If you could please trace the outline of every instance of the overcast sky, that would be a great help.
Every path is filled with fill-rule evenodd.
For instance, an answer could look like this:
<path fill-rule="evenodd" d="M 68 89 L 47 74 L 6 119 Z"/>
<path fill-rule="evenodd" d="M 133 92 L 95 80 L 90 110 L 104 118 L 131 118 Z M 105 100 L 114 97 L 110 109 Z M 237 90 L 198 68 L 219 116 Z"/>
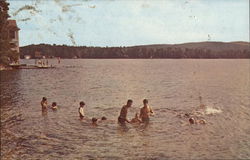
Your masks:
<path fill-rule="evenodd" d="M 209 41 L 222 41 L 226 42 L 233 41 L 249 41 L 249 0 L 136 0 L 81 0 L 36 0 L 31 1 L 27 0 L 8 0 L 10 9 L 9 13 L 12 19 L 16 19 L 19 27 L 21 29 L 19 34 L 21 46 L 32 44 L 46 43 L 53 44 L 62 44 L 82 46 L 125 46 L 151 44 L 170 44 L 190 42 Z"/>

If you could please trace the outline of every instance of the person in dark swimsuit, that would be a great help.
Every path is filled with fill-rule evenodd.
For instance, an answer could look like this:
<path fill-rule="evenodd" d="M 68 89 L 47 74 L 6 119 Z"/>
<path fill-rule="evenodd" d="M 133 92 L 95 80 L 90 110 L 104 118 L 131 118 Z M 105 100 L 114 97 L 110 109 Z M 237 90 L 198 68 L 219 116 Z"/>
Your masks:
<path fill-rule="evenodd" d="M 120 114 L 118 118 L 118 123 L 124 125 L 126 122 L 129 123 L 131 122 L 127 119 L 127 114 L 128 110 L 132 105 L 133 101 L 132 100 L 128 100 L 126 105 L 123 106 L 120 112 Z"/>

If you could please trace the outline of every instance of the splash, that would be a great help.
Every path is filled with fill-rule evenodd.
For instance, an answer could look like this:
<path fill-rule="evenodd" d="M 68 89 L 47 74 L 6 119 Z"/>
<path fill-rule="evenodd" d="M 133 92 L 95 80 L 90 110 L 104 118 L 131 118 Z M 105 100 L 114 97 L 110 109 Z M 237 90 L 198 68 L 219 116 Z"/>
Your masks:
<path fill-rule="evenodd" d="M 208 114 L 206 115 L 211 114 L 218 114 L 222 112 L 222 110 L 220 109 L 215 108 L 207 106 L 205 110 L 205 114 Z"/>

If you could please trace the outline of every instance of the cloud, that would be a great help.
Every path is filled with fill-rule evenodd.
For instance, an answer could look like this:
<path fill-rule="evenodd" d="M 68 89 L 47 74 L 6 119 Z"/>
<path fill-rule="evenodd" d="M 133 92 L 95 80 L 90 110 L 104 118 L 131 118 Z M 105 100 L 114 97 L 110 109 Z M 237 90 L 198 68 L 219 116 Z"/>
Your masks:
<path fill-rule="evenodd" d="M 84 2 L 82 1 L 64 0 L 44 1 L 39 0 L 33 1 L 28 0 L 26 1 L 10 1 L 10 11 L 15 13 L 13 17 L 18 21 L 19 28 L 21 28 L 20 37 L 25 37 L 32 30 L 32 39 L 22 38 L 21 45 L 26 45 L 33 42 L 42 43 L 72 44 L 76 46 L 76 42 L 81 43 L 77 45 L 111 46 L 130 45 L 157 43 L 179 43 L 193 41 L 202 41 L 210 39 L 216 41 L 220 40 L 225 41 L 244 40 L 248 40 L 249 26 L 248 22 L 249 14 L 246 5 L 249 1 L 221 1 L 217 2 L 213 1 L 189 0 L 171 1 L 172 0 L 164 1 L 100 1 L 96 0 Z M 36 38 L 38 34 L 43 35 L 43 40 Z"/>

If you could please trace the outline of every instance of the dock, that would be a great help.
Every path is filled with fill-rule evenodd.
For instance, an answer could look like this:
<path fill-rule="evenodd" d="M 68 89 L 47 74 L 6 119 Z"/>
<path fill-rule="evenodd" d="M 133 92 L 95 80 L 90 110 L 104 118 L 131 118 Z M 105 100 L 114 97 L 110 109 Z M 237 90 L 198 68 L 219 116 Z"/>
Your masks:
<path fill-rule="evenodd" d="M 53 69 L 57 67 L 51 65 L 50 66 L 46 65 L 34 65 L 20 64 L 15 64 L 11 65 L 8 65 L 14 69 Z"/>

